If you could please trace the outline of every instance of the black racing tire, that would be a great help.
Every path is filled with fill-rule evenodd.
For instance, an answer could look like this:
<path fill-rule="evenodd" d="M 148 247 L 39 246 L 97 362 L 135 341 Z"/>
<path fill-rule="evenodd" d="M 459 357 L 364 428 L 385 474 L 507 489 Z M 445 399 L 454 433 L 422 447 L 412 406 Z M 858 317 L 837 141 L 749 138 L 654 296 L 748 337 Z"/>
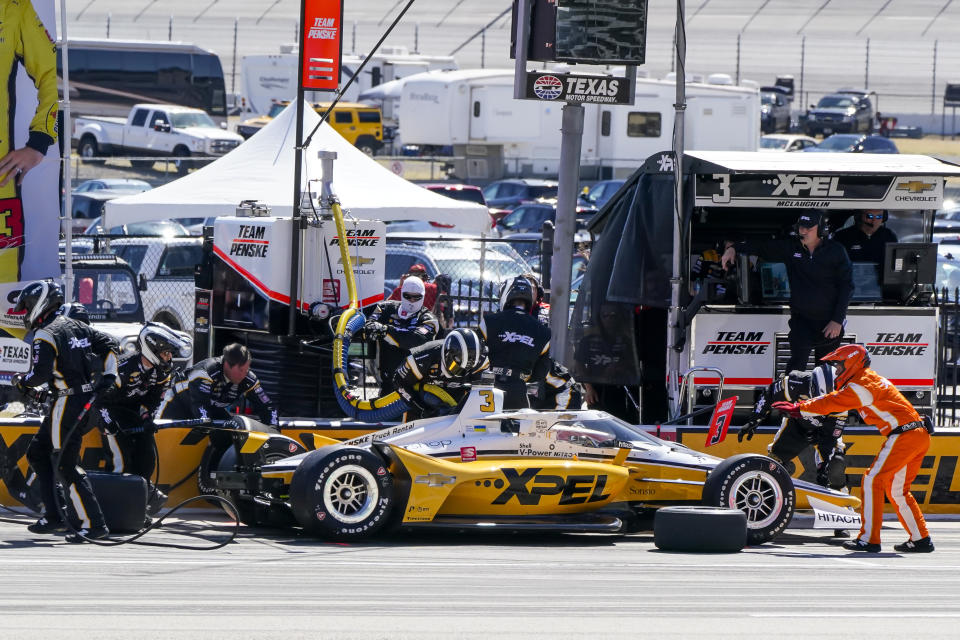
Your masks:
<path fill-rule="evenodd" d="M 705 481 L 702 498 L 703 504 L 743 510 L 747 516 L 747 545 L 758 545 L 772 540 L 786 529 L 793 516 L 796 502 L 795 491 L 791 477 L 781 464 L 769 457 L 753 454 L 741 454 L 722 461 L 710 473 Z"/>
<path fill-rule="evenodd" d="M 290 503 L 297 522 L 310 533 L 332 540 L 359 541 L 371 537 L 387 525 L 395 502 L 392 478 L 383 459 L 371 450 L 332 444 L 312 452 L 303 460 L 294 473 L 290 488 Z"/>
<path fill-rule="evenodd" d="M 82 158 L 85 163 L 92 164 L 102 164 L 106 161 L 97 158 L 101 155 L 96 138 L 89 134 L 82 137 L 77 148 L 78 155 Z"/>
<path fill-rule="evenodd" d="M 155 160 L 130 160 L 130 163 L 133 168 L 152 168 L 155 163 Z"/>
<path fill-rule="evenodd" d="M 174 165 L 178 174 L 182 176 L 187 174 L 191 167 L 191 163 L 182 160 L 185 158 L 189 158 L 191 156 L 191 152 L 185 147 L 176 147 L 173 151 Z"/>
<path fill-rule="evenodd" d="M 654 541 L 657 549 L 669 551 L 727 553 L 741 551 L 746 544 L 747 536 L 747 516 L 742 510 L 717 507 L 683 505 L 664 507 L 658 510 L 654 518 Z"/>

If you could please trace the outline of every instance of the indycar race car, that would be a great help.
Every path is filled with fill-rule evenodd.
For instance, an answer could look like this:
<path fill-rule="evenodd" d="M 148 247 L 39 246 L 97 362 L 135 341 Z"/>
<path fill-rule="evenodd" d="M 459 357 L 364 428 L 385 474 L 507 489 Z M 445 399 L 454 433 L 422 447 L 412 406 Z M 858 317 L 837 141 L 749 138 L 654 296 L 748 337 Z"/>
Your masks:
<path fill-rule="evenodd" d="M 841 510 L 860 505 L 857 497 L 791 478 L 782 466 L 769 457 L 746 453 L 724 460 L 657 438 L 602 411 L 539 412 L 534 410 L 502 411 L 503 393 L 492 387 L 474 386 L 458 414 L 404 423 L 344 442 L 314 436 L 315 451 L 305 452 L 301 444 L 285 436 L 258 432 L 249 423 L 236 445 L 217 460 L 208 460 L 201 470 L 201 485 L 236 503 L 242 521 L 250 525 L 296 526 L 331 540 L 360 540 L 395 526 L 528 529 L 610 532 L 629 530 L 639 514 L 668 505 L 709 505 L 740 509 L 747 514 L 747 545 L 770 541 L 787 528 L 796 508 L 811 508 L 810 500 Z"/>

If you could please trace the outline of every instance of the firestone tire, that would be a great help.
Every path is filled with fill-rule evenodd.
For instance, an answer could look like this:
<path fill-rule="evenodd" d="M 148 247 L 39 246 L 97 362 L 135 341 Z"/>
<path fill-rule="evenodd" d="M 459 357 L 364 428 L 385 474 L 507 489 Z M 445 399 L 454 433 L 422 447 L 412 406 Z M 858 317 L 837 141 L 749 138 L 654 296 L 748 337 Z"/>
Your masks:
<path fill-rule="evenodd" d="M 747 518 L 745 513 L 737 509 L 699 506 L 672 506 L 658 509 L 654 518 L 654 542 L 658 549 L 669 551 L 727 553 L 741 551 L 746 544 L 747 534 Z"/>
<path fill-rule="evenodd" d="M 296 521 L 309 532 L 327 539 L 346 541 L 358 541 L 371 537 L 387 525 L 395 502 L 392 478 L 386 467 L 386 463 L 376 454 L 366 449 L 333 445 L 322 448 L 308 455 L 297 468 L 291 481 L 290 502 Z"/>
<path fill-rule="evenodd" d="M 758 545 L 772 540 L 786 529 L 793 516 L 796 500 L 792 479 L 783 466 L 771 458 L 754 454 L 742 454 L 722 461 L 708 476 L 704 485 L 702 500 L 704 504 L 743 510 L 747 516 L 747 545 Z"/>

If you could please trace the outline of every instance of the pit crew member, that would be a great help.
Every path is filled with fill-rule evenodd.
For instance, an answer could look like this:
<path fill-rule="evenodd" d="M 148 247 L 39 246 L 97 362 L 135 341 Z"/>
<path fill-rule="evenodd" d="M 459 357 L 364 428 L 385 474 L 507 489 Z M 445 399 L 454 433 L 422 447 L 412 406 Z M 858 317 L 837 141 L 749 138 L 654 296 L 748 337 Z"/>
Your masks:
<path fill-rule="evenodd" d="M 551 331 L 533 315 L 536 293 L 532 284 L 525 277 L 519 276 L 501 286 L 500 311 L 484 315 L 480 324 L 480 330 L 488 349 L 491 371 L 494 375 L 496 387 L 504 391 L 504 409 L 530 408 L 527 390 L 527 382 L 539 384 L 551 369 L 552 361 L 549 354 Z"/>
<path fill-rule="evenodd" d="M 172 358 L 188 358 L 192 351 L 192 341 L 186 334 L 173 330 L 164 324 L 151 322 L 141 329 L 137 342 L 137 351 L 120 357 L 118 369 L 119 388 L 100 405 L 97 418 L 104 437 L 108 469 L 118 473 L 131 473 L 143 477 L 150 485 L 148 512 L 151 516 L 162 507 L 168 497 L 152 482 L 157 461 L 157 453 L 155 441 L 156 426 L 152 420 L 171 378 Z"/>
<path fill-rule="evenodd" d="M 423 281 L 419 277 L 409 276 L 404 281 L 401 287 L 402 301 L 386 301 L 376 307 L 364 326 L 365 335 L 376 344 L 376 363 L 382 396 L 394 390 L 392 376 L 410 353 L 410 349 L 436 338 L 439 330 L 439 323 L 436 317 L 424 304 L 425 288 Z"/>
<path fill-rule="evenodd" d="M 764 241 L 729 243 L 721 259 L 723 269 L 728 269 L 738 252 L 757 255 L 766 260 L 785 263 L 790 287 L 790 303 L 789 338 L 791 354 L 785 371 L 806 370 L 811 349 L 818 360 L 839 346 L 849 301 L 853 291 L 852 268 L 850 260 L 842 246 L 829 238 L 825 215 L 818 211 L 800 214 L 794 229 L 798 237 L 782 237 Z"/>
<path fill-rule="evenodd" d="M 888 215 L 885 210 L 865 210 L 854 214 L 854 225 L 840 230 L 834 235 L 834 239 L 845 247 L 852 262 L 868 262 L 882 265 L 885 253 L 885 244 L 898 241 L 896 234 L 885 225 Z"/>
<path fill-rule="evenodd" d="M 92 427 L 84 414 L 84 407 L 95 397 L 101 397 L 116 388 L 118 346 L 112 337 L 78 321 L 56 314 L 63 302 L 63 290 L 52 280 L 30 282 L 20 293 L 13 311 L 24 312 L 25 329 L 34 332 L 32 347 L 32 370 L 26 374 L 17 374 L 12 381 L 15 388 L 36 387 L 46 384 L 57 395 L 54 404 L 28 447 L 27 457 L 36 474 L 45 511 L 38 521 L 27 528 L 34 533 L 58 533 L 66 531 L 66 524 L 54 493 L 58 482 L 63 488 L 65 508 L 74 530 L 66 537 L 69 542 L 82 542 L 84 538 L 100 539 L 110 535 L 102 511 L 86 475 L 79 465 L 82 436 Z M 94 381 L 102 373 L 99 382 Z"/>
<path fill-rule="evenodd" d="M 196 413 L 195 417 L 204 419 L 221 420 L 230 419 L 231 410 L 240 410 L 240 403 L 249 403 L 252 413 L 264 424 L 279 425 L 277 410 L 262 387 L 256 375 L 250 370 L 252 357 L 248 348 L 238 343 L 232 343 L 224 348 L 221 356 L 206 359 L 190 368 L 187 374 L 190 398 Z"/>
<path fill-rule="evenodd" d="M 885 378 L 869 368 L 871 358 L 862 344 L 843 345 L 821 359 L 836 368 L 836 391 L 798 403 L 778 402 L 772 406 L 795 419 L 808 418 L 856 409 L 866 423 L 874 425 L 887 438 L 862 480 L 862 528 L 857 538 L 843 543 L 847 550 L 876 553 L 881 550 L 881 529 L 885 494 L 895 509 L 899 520 L 909 535 L 907 542 L 893 546 L 897 552 L 932 552 L 934 548 L 921 509 L 910 491 L 910 485 L 916 477 L 929 446 L 932 421 L 921 417 L 906 398 Z"/>

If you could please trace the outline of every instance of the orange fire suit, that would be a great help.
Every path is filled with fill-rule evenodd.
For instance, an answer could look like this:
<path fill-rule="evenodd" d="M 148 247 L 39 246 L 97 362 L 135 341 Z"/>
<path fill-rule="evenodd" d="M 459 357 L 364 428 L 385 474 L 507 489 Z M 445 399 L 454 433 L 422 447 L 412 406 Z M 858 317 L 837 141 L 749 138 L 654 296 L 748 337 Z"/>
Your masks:
<path fill-rule="evenodd" d="M 0 0 L 0 87 L 0 151 L 0 159 L 16 147 L 14 137 L 14 117 L 16 106 L 16 76 L 19 64 L 23 64 L 38 90 L 38 106 L 29 128 L 29 135 L 26 145 L 44 154 L 57 137 L 58 91 L 55 44 L 34 10 L 31 0 Z M 16 179 L 11 179 L 0 191 L 0 282 L 16 282 L 20 280 L 20 266 L 23 260 L 25 227 L 24 212 Z"/>
<path fill-rule="evenodd" d="M 910 486 L 917 475 L 930 443 L 930 436 L 924 427 L 920 416 L 910 403 L 887 379 L 867 367 L 857 374 L 842 388 L 826 395 L 799 403 L 798 408 L 804 417 L 856 409 L 866 423 L 876 426 L 887 439 L 862 480 L 862 527 L 858 538 L 872 544 L 879 544 L 885 493 L 896 511 L 899 521 L 914 541 L 928 536 L 927 526 L 918 504 L 910 491 Z"/>

